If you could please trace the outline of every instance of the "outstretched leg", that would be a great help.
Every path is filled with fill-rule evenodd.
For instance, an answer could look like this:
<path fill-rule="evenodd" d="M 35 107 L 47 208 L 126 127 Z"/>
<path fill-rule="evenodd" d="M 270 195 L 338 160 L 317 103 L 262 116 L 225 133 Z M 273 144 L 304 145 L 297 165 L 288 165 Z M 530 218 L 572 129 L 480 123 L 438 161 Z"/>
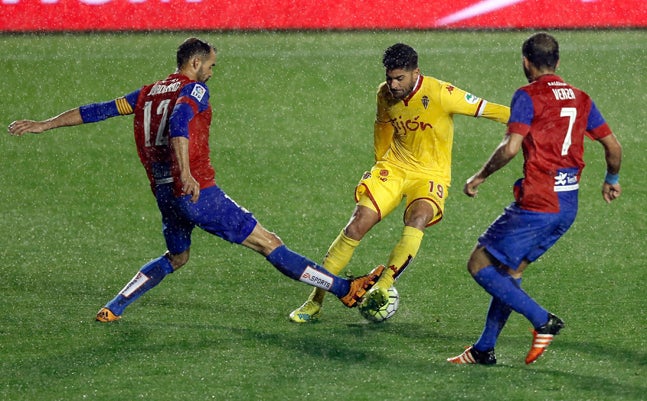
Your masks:
<path fill-rule="evenodd" d="M 355 250 L 360 242 L 349 237 L 342 230 L 336 239 L 332 243 L 327 252 L 322 264 L 324 268 L 334 274 L 339 274 L 348 264 Z M 326 291 L 319 288 L 314 288 L 311 292 L 308 298 L 301 306 L 290 313 L 289 318 L 292 322 L 301 323 L 313 322 L 319 319 Z"/>
<path fill-rule="evenodd" d="M 363 237 L 373 226 L 379 222 L 379 216 L 376 211 L 366 206 L 361 205 L 357 205 L 347 225 L 340 233 L 330 246 L 322 263 L 323 267 L 334 274 L 339 274 L 349 263 L 355 250 L 359 245 Z M 315 288 L 311 293 L 307 300 L 298 308 L 292 311 L 289 316 L 290 320 L 297 323 L 304 323 L 316 321 L 319 318 L 325 294 L 324 290 Z"/>
<path fill-rule="evenodd" d="M 243 245 L 264 255 L 269 262 L 283 274 L 295 280 L 301 281 L 336 295 L 346 307 L 354 307 L 365 293 L 367 289 L 373 286 L 384 268 L 376 269 L 367 275 L 353 280 L 348 280 L 333 274 L 313 261 L 289 249 L 275 234 L 268 231 L 258 223 L 250 235 L 243 241 Z"/>

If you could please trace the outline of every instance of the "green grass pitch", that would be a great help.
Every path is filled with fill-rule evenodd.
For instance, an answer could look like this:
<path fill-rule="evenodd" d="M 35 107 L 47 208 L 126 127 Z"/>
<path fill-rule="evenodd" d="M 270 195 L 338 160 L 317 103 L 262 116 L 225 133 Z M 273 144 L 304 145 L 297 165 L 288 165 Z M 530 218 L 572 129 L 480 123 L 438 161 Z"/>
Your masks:
<path fill-rule="evenodd" d="M 520 157 L 482 186 L 477 200 L 461 195 L 462 183 L 484 162 L 504 134 L 503 125 L 457 116 L 451 192 L 443 222 L 427 230 L 418 258 L 398 282 L 402 307 L 387 324 L 371 325 L 330 297 L 318 325 L 290 325 L 286 315 L 303 301 L 310 288 L 281 276 L 259 254 L 195 231 L 191 262 L 129 308 L 120 322 L 106 325 L 93 322 L 95 312 L 118 292 L 142 264 L 164 252 L 158 213 L 135 152 L 129 117 L 22 138 L 0 135 L 0 257 L 0 400 L 13 400 L 631 400 L 647 399 L 646 216 L 646 177 L 647 31 L 555 31 L 562 48 L 560 75 L 591 94 L 624 146 L 623 197 L 612 205 L 605 205 L 599 193 L 605 167 L 601 146 L 588 140 L 579 216 L 569 233 L 525 273 L 524 289 L 566 321 L 567 326 L 539 362 L 525 367 L 523 360 L 531 339 L 529 322 L 513 314 L 497 345 L 498 366 L 451 366 L 445 361 L 478 338 L 489 299 L 464 268 L 475 239 L 512 199 L 510 187 L 522 169 Z M 418 48 L 423 73 L 441 78 L 487 99 L 506 104 L 517 87 L 524 84 L 519 46 L 530 32 L 487 32 L 454 32 L 199 33 L 219 48 L 219 59 L 210 86 L 214 111 L 212 157 L 220 186 L 295 250 L 319 261 L 352 212 L 354 184 L 372 163 L 372 129 L 375 89 L 385 76 L 379 60 L 383 49 L 399 40 Z M 189 33 L 134 34 L 0 35 L 0 125 L 6 127 L 13 119 L 46 117 L 81 104 L 111 99 L 173 71 L 175 48 Z M 368 234 L 351 261 L 350 271 L 358 275 L 385 261 L 402 228 L 400 209 Z"/>

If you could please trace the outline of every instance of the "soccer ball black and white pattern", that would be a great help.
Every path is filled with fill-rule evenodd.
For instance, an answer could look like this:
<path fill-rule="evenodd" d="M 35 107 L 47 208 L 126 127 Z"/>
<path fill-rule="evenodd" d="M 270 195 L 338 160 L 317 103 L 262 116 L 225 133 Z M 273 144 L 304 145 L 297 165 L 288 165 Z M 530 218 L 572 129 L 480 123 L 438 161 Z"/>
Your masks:
<path fill-rule="evenodd" d="M 387 304 L 377 310 L 373 308 L 368 307 L 367 303 L 360 304 L 358 310 L 362 316 L 367 320 L 371 322 L 377 323 L 382 322 L 390 318 L 397 312 L 399 305 L 399 294 L 395 287 L 391 286 L 388 291 L 389 297 Z"/>

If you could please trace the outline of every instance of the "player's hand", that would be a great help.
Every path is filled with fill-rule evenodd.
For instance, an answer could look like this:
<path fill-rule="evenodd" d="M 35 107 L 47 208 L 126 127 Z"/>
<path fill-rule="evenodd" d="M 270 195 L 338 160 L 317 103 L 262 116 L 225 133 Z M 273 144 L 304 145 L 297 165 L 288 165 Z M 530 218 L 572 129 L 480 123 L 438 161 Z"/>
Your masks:
<path fill-rule="evenodd" d="M 198 201 L 200 193 L 200 186 L 198 182 L 188 173 L 185 178 L 184 174 L 181 179 L 183 185 L 182 189 L 183 193 L 187 195 L 191 195 L 191 201 L 194 203 Z"/>
<path fill-rule="evenodd" d="M 8 126 L 8 130 L 9 134 L 16 136 L 21 136 L 26 133 L 40 133 L 46 130 L 46 123 L 38 121 L 28 120 L 17 120 L 19 121 L 14 121 Z"/>
<path fill-rule="evenodd" d="M 605 182 L 602 188 L 602 195 L 605 202 L 609 204 L 620 196 L 622 191 L 619 183 L 614 184 L 610 184 Z"/>
<path fill-rule="evenodd" d="M 467 180 L 463 190 L 463 192 L 467 195 L 471 197 L 475 197 L 478 193 L 478 191 L 477 187 L 485 181 L 486 180 L 481 178 L 476 175 L 474 175 Z"/>

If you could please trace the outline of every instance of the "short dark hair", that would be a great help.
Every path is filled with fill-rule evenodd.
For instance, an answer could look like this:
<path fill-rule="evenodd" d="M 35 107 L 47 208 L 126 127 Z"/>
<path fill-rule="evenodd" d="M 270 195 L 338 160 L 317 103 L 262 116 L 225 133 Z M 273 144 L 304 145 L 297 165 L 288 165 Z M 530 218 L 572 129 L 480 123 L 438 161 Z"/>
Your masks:
<path fill-rule="evenodd" d="M 177 61 L 177 67 L 180 68 L 186 64 L 190 59 L 196 56 L 203 58 L 207 58 L 210 54 L 213 49 L 214 53 L 216 51 L 215 47 L 210 44 L 195 37 L 187 38 L 178 48 L 176 57 Z"/>
<path fill-rule="evenodd" d="M 391 46 L 385 50 L 382 60 L 382 62 L 387 71 L 398 69 L 403 69 L 409 71 L 418 68 L 418 54 L 412 47 L 402 43 L 398 43 Z"/>
<path fill-rule="evenodd" d="M 557 40 L 552 36 L 544 32 L 540 32 L 531 36 L 523 43 L 522 50 L 522 55 L 530 61 L 536 68 L 541 69 L 547 68 L 554 71 L 556 69 L 559 58 L 559 46 Z"/>

